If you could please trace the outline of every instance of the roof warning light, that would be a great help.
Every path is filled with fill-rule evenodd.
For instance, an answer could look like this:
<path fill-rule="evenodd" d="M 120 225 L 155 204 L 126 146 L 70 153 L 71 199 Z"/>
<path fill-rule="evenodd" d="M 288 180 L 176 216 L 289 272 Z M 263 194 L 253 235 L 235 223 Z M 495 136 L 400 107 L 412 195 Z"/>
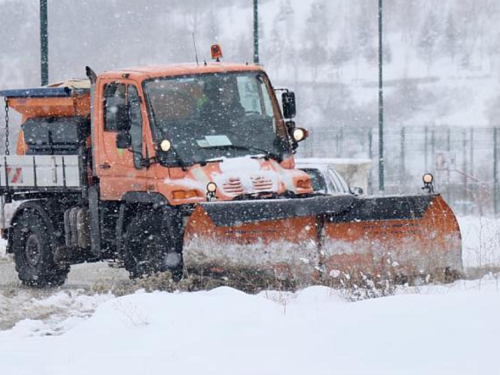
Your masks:
<path fill-rule="evenodd" d="M 222 58 L 223 57 L 222 52 L 222 50 L 219 44 L 215 44 L 211 46 L 211 51 L 212 59 L 217 60 L 215 61 L 220 62 L 220 58 Z"/>

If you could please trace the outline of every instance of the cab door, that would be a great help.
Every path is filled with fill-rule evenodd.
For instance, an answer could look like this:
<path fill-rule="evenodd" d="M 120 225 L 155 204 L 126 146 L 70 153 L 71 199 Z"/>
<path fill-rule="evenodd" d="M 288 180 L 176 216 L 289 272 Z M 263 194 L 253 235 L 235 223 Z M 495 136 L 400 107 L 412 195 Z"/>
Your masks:
<path fill-rule="evenodd" d="M 144 101 L 141 97 L 137 85 L 129 81 L 110 80 L 102 82 L 99 87 L 102 100 L 99 104 L 98 114 L 101 131 L 97 132 L 100 136 L 96 167 L 100 183 L 101 200 L 120 200 L 126 192 L 143 192 L 147 190 L 147 182 L 150 174 L 144 163 L 145 154 L 143 121 L 144 113 Z M 121 148 L 116 145 L 118 136 L 130 139 L 127 145 Z"/>

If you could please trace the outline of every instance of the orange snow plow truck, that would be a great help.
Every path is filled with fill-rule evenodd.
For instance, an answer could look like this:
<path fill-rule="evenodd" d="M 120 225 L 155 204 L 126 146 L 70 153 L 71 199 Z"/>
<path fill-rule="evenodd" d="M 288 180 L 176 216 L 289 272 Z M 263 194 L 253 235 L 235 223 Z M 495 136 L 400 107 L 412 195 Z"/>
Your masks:
<path fill-rule="evenodd" d="M 6 102 L 6 131 L 9 127 L 9 108 L 23 115 L 15 152 L 9 149 L 7 132 L 4 156 L 0 155 L 0 193 L 2 201 L 2 235 L 8 242 L 7 251 L 13 255 L 20 280 L 27 285 L 40 287 L 63 284 L 72 264 L 110 260 L 123 265 L 133 278 L 169 270 L 177 280 L 188 272 L 239 269 L 268 274 L 281 279 L 292 279 L 302 286 L 357 270 L 375 273 L 389 264 L 397 272 L 416 274 L 446 271 L 461 271 L 461 237 L 456 218 L 441 196 L 430 191 L 411 196 L 360 197 L 352 194 L 330 195 L 314 193 L 309 174 L 295 168 L 293 156 L 299 142 L 307 138 L 307 131 L 294 125 L 295 95 L 283 89 L 281 106 L 268 76 L 260 66 L 214 62 L 202 64 L 131 68 L 97 75 L 87 67 L 87 80 L 75 80 L 40 88 L 0 91 Z M 21 200 L 9 222 L 5 222 L 5 204 Z"/>

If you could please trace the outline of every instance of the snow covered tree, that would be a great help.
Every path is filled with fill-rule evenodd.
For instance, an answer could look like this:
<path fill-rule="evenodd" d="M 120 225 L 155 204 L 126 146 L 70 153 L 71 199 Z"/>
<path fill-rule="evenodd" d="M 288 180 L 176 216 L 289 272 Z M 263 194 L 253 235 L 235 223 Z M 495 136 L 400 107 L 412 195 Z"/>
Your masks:
<path fill-rule="evenodd" d="M 276 77 L 279 79 L 283 70 L 279 68 L 287 57 L 287 51 L 291 48 L 293 48 L 294 42 L 293 34 L 294 12 L 289 0 L 281 1 L 279 10 L 274 19 L 273 27 L 270 33 L 267 53 L 275 66 L 278 67 Z"/>
<path fill-rule="evenodd" d="M 437 17 L 433 10 L 430 10 L 428 14 L 421 27 L 421 31 L 417 47 L 418 52 L 423 61 L 426 63 L 427 67 L 428 74 L 430 74 L 430 70 L 436 58 L 437 48 L 437 44 L 440 33 L 440 25 Z"/>
<path fill-rule="evenodd" d="M 374 42 L 376 38 L 376 33 L 374 20 L 376 20 L 376 14 L 371 15 L 369 14 L 367 4 L 363 3 L 359 11 L 356 22 L 356 42 L 359 54 L 369 61 L 373 57 Z"/>
<path fill-rule="evenodd" d="M 311 68 L 311 76 L 313 81 L 316 80 L 319 66 L 325 63 L 327 56 L 328 28 L 328 20 L 326 12 L 326 4 L 322 1 L 318 2 L 313 2 L 311 5 L 310 12 L 306 22 L 304 33 L 304 39 L 303 48 L 304 58 L 308 63 Z"/>
<path fill-rule="evenodd" d="M 443 41 L 443 45 L 442 49 L 446 55 L 450 57 L 452 63 L 455 61 L 455 57 L 458 51 L 458 40 L 459 36 L 455 21 L 454 14 L 450 11 L 447 18 L 445 27 L 445 31 Z"/>

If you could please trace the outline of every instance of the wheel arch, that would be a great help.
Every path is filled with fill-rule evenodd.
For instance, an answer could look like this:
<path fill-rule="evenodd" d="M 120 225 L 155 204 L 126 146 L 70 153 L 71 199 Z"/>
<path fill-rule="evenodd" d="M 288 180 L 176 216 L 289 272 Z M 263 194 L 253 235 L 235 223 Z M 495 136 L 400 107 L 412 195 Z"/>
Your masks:
<path fill-rule="evenodd" d="M 147 199 L 138 201 L 136 200 L 128 200 L 123 202 L 120 206 L 118 219 L 116 223 L 116 236 L 117 252 L 120 257 L 122 256 L 124 249 L 124 241 L 128 226 L 133 219 L 138 215 L 142 215 L 146 212 L 156 211 L 160 215 L 159 219 L 164 223 L 165 230 L 169 231 L 169 236 L 173 238 L 177 243 L 182 241 L 184 227 L 182 221 L 182 215 L 179 209 L 168 204 L 166 200 L 157 201 L 159 200 L 155 198 L 151 200 Z M 161 202 L 162 204 L 157 204 Z"/>
<path fill-rule="evenodd" d="M 7 253 L 13 253 L 12 243 L 13 237 L 13 230 L 12 230 L 17 223 L 25 212 L 31 210 L 35 212 L 40 216 L 47 226 L 48 230 L 52 233 L 55 233 L 55 227 L 53 223 L 54 217 L 52 217 L 46 207 L 46 201 L 29 201 L 21 204 L 16 210 L 11 220 L 10 225 L 7 248 Z M 52 244 L 55 244 L 54 237 L 51 237 Z"/>
<path fill-rule="evenodd" d="M 164 206 L 169 205 L 168 201 L 161 193 L 141 192 L 127 192 L 123 197 L 119 210 L 118 221 L 117 219 L 115 228 L 116 238 L 116 250 L 119 257 L 122 258 L 124 247 L 124 238 L 126 231 L 128 225 L 134 217 L 140 214 L 144 211 L 157 209 Z"/>

